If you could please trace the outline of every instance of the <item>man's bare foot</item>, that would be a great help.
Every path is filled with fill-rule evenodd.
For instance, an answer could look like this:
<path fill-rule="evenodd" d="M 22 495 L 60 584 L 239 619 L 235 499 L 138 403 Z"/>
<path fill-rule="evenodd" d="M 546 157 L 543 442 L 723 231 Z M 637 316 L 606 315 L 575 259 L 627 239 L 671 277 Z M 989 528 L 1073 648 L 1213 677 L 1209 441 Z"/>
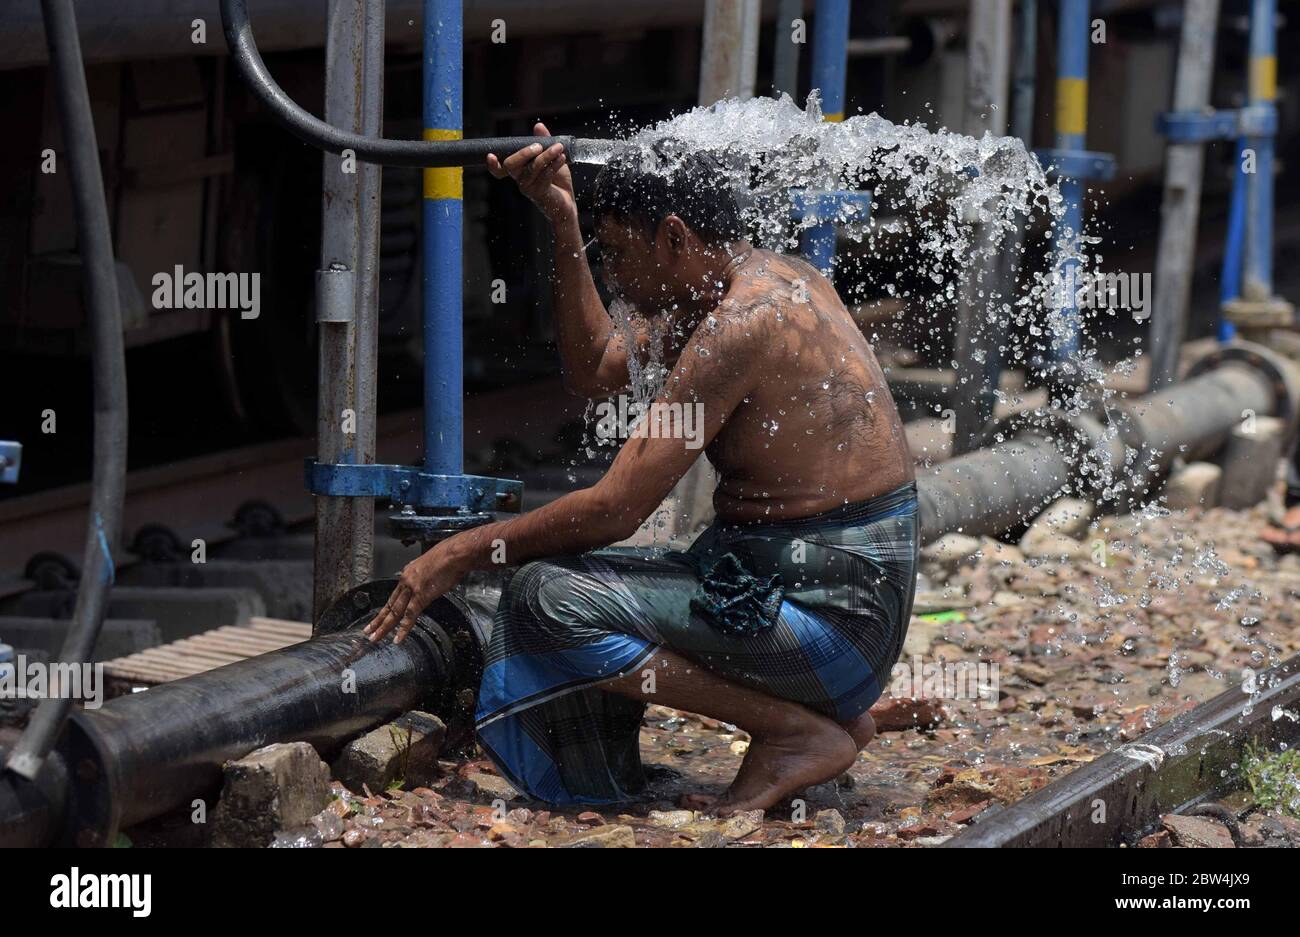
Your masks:
<path fill-rule="evenodd" d="M 725 794 L 718 798 L 701 795 L 687 795 L 681 799 L 682 805 L 724 817 L 739 812 L 767 809 L 797 791 L 836 778 L 853 764 L 858 751 L 850 734 L 829 720 L 810 712 L 807 718 L 764 737 L 753 739 L 735 779 Z"/>
<path fill-rule="evenodd" d="M 1271 525 L 1265 528 L 1261 535 L 1261 539 L 1270 544 L 1278 553 L 1300 552 L 1300 504 L 1292 507 L 1284 514 L 1280 525 Z"/>
<path fill-rule="evenodd" d="M 863 750 L 876 734 L 876 726 L 869 711 L 864 711 L 860 715 L 849 721 L 839 724 L 851 736 L 859 752 Z"/>

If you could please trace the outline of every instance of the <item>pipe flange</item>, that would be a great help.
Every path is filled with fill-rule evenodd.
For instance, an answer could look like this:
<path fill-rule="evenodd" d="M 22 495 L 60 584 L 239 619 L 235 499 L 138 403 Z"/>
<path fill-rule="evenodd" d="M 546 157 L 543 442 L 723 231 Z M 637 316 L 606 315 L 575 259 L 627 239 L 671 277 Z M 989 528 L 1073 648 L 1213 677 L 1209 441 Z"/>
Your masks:
<path fill-rule="evenodd" d="M 483 649 L 474 621 L 474 612 L 461 596 L 451 593 L 436 600 L 417 617 L 416 626 L 419 636 L 436 646 L 449 670 L 440 687 L 431 691 L 423 705 L 425 710 L 441 718 L 448 728 L 448 745 L 453 747 L 472 737 L 475 710 L 483 668 Z M 319 618 L 313 630 L 315 636 L 362 629 L 383 608 L 398 583 L 397 578 L 368 581 L 349 591 L 332 603 Z"/>
<path fill-rule="evenodd" d="M 1294 426 L 1297 412 L 1297 402 L 1300 398 L 1300 378 L 1297 374 L 1295 365 L 1289 359 L 1266 347 L 1254 343 L 1239 341 L 1217 348 L 1195 361 L 1184 379 L 1192 379 L 1229 364 L 1243 364 L 1256 371 L 1269 386 L 1274 398 L 1274 411 L 1271 415 L 1281 418 L 1289 428 Z"/>
<path fill-rule="evenodd" d="M 493 522 L 494 518 L 490 513 L 467 512 L 442 515 L 428 515 L 402 512 L 388 516 L 390 533 L 405 545 L 417 543 L 431 545 L 462 531 Z"/>

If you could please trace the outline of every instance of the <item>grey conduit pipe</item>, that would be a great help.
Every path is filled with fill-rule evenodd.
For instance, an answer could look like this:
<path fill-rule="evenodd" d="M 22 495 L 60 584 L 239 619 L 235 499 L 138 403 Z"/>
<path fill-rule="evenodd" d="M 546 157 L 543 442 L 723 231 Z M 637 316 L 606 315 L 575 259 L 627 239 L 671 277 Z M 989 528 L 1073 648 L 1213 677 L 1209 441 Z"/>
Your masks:
<path fill-rule="evenodd" d="M 571 160 L 582 161 L 609 152 L 609 141 L 576 139 L 569 136 L 537 137 L 496 137 L 446 141 L 396 140 L 361 135 L 344 131 L 323 121 L 301 108 L 278 85 L 268 71 L 254 41 L 246 0 L 221 0 L 220 9 L 226 41 L 234 65 L 259 101 L 268 109 L 277 122 L 311 146 L 336 154 L 350 149 L 360 161 L 385 165 L 424 168 L 482 165 L 490 152 L 504 156 L 535 142 L 547 146 L 561 142 Z"/>
<path fill-rule="evenodd" d="M 94 428 L 92 483 L 89 522 L 72 626 L 60 654 L 60 660 L 75 665 L 90 659 L 102 625 L 108 592 L 115 576 L 111 548 L 120 538 L 125 485 L 127 438 L 127 390 L 122 327 L 110 230 L 96 139 L 72 0 L 42 0 L 44 22 L 72 185 L 92 348 Z M 63 725 L 73 700 L 66 696 L 46 699 L 39 704 L 26 730 L 7 760 L 7 768 L 29 780 L 35 780 Z"/>

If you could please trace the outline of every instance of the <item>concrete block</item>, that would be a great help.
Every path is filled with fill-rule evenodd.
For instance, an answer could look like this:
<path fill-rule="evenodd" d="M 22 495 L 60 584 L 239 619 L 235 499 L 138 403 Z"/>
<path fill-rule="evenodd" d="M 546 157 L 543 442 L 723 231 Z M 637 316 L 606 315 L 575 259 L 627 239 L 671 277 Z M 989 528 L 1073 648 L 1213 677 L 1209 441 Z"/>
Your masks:
<path fill-rule="evenodd" d="M 311 818 L 327 806 L 330 800 L 329 770 L 309 743 L 274 743 L 226 765 L 224 786 L 217 806 L 213 813 L 213 845 L 219 847 L 265 847 L 273 841 L 277 832 L 309 826 Z"/>
<path fill-rule="evenodd" d="M 1060 498 L 1051 504 L 1034 519 L 1022 539 L 1031 539 L 1037 536 L 1055 536 L 1079 538 L 1086 532 L 1094 514 L 1094 506 L 1090 501 L 1074 498 Z"/>
<path fill-rule="evenodd" d="M 364 784 L 373 793 L 380 793 L 396 780 L 402 780 L 407 788 L 429 784 L 437 775 L 437 760 L 446 738 L 446 726 L 435 716 L 420 712 L 410 712 L 391 723 L 373 730 L 349 743 L 335 761 L 331 769 L 334 777 L 354 791 L 361 791 Z"/>
<path fill-rule="evenodd" d="M 974 556 L 981 550 L 982 542 L 979 538 L 959 533 L 949 533 L 924 548 L 921 555 L 924 562 L 938 566 L 952 573 L 962 566 L 976 563 Z"/>
<path fill-rule="evenodd" d="M 107 615 L 115 619 L 150 620 L 156 622 L 164 643 L 229 625 L 246 624 L 251 617 L 267 617 L 266 604 L 255 590 L 236 588 L 211 588 L 191 589 L 176 587 L 153 588 L 128 586 L 113 588 L 108 599 Z M 9 600 L 0 609 L 3 614 L 24 617 L 70 619 L 75 601 L 74 590 L 26 592 Z"/>
<path fill-rule="evenodd" d="M 1251 507 L 1263 500 L 1277 480 L 1287 428 L 1283 421 L 1274 417 L 1260 416 L 1254 418 L 1249 426 L 1238 425 L 1231 433 L 1225 446 L 1221 462 L 1223 471 L 1220 493 L 1220 503 L 1227 508 L 1242 509 Z"/>
<path fill-rule="evenodd" d="M 1205 462 L 1193 462 L 1174 472 L 1166 482 L 1164 493 L 1166 506 L 1171 510 L 1185 510 L 1196 507 L 1207 509 L 1218 505 L 1223 476 L 1223 470 L 1216 464 Z"/>
<path fill-rule="evenodd" d="M 102 661 L 135 653 L 162 643 L 161 633 L 156 621 L 139 619 L 108 619 L 103 622 L 98 639 L 91 656 L 91 662 Z M 18 617 L 0 617 L 0 635 L 6 642 L 25 653 L 35 650 L 57 658 L 72 623 L 69 619 Z"/>
<path fill-rule="evenodd" d="M 126 570 L 120 580 L 122 586 L 179 587 L 191 589 L 222 588 L 251 589 L 261 596 L 268 616 L 282 619 L 304 621 L 311 619 L 312 601 L 312 562 L 304 560 L 267 560 L 252 562 L 211 558 L 205 563 L 194 563 L 183 559 L 177 562 L 139 564 Z"/>

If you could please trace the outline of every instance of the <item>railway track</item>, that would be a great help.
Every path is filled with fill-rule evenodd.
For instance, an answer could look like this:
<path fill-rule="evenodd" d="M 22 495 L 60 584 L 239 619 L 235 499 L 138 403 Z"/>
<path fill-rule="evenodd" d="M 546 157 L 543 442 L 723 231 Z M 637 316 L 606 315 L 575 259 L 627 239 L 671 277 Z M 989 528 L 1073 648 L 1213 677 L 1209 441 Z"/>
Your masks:
<path fill-rule="evenodd" d="M 945 843 L 944 847 L 1130 847 L 1159 826 L 1162 815 L 1198 813 L 1226 823 L 1235 843 L 1240 841 L 1235 814 L 1213 805 L 1216 800 L 1240 786 L 1240 769 L 1249 745 L 1275 750 L 1300 743 L 1300 659 L 1300 654 L 1255 677 L 1255 694 L 1232 688 L 1132 741 L 1121 746 L 987 818 Z"/>

